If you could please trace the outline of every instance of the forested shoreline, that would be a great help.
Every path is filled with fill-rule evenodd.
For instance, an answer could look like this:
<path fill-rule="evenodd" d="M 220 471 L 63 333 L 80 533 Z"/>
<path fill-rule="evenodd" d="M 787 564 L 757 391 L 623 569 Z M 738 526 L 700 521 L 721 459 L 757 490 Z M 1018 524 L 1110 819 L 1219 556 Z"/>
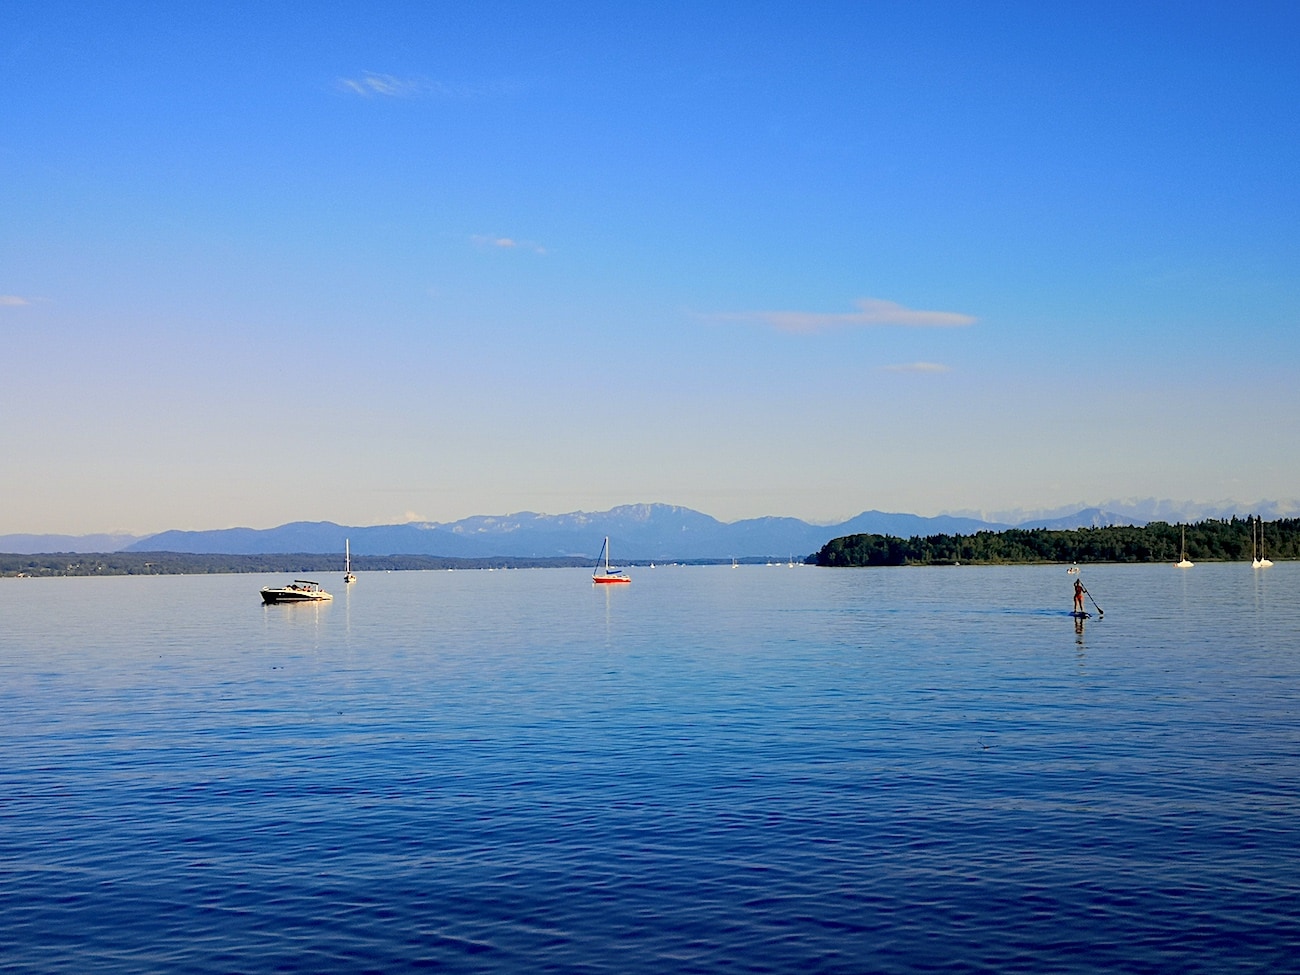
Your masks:
<path fill-rule="evenodd" d="M 241 555 L 162 552 L 145 553 L 98 553 L 0 554 L 0 577 L 23 578 L 88 576 L 282 573 L 324 580 L 345 570 L 339 555 L 314 553 Z M 351 567 L 356 572 L 552 568 L 591 568 L 594 561 L 588 557 L 493 557 L 471 558 L 416 555 L 354 556 Z M 693 559 L 671 563 L 683 565 L 730 564 L 729 559 Z M 637 559 L 621 563 L 627 566 L 645 564 Z"/>
<path fill-rule="evenodd" d="M 332 573 L 343 574 L 343 559 L 333 554 L 291 554 L 233 555 L 176 553 L 170 552 L 124 553 L 100 553 L 0 554 L 0 576 L 19 577 L 267 573 L 327 576 Z M 353 556 L 352 567 L 355 572 L 427 570 L 590 566 L 592 560 L 584 558 L 460 558 L 415 555 Z"/>
<path fill-rule="evenodd" d="M 971 535 L 934 535 L 904 539 L 886 535 L 860 534 L 831 539 L 812 559 L 817 565 L 831 567 L 976 564 L 1177 562 L 1182 555 L 1182 535 L 1185 528 L 1187 557 L 1193 562 L 1252 561 L 1251 518 L 1234 518 L 1226 520 L 1208 520 L 1184 526 L 1155 521 L 1141 527 L 1109 527 L 1068 530 L 1022 529 L 984 531 Z M 1262 523 L 1266 554 L 1272 560 L 1300 558 L 1300 519 L 1282 519 Z"/>

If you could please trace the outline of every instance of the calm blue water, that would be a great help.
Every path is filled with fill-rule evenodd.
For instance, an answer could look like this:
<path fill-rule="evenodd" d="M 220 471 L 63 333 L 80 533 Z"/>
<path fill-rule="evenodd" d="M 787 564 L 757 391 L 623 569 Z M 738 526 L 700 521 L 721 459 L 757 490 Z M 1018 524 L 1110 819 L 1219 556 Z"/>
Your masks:
<path fill-rule="evenodd" d="M 260 606 L 257 589 L 287 576 L 0 580 L 0 963 L 5 972 L 1175 972 L 1300 971 L 1300 564 L 1259 571 L 1240 565 L 1086 567 L 1083 579 L 1106 613 L 1077 630 L 1069 616 L 1071 578 L 1059 567 L 832 570 L 777 567 L 637 569 L 631 587 L 594 588 L 583 570 L 363 574 L 353 588 L 322 576 L 337 598 L 326 606 Z"/>

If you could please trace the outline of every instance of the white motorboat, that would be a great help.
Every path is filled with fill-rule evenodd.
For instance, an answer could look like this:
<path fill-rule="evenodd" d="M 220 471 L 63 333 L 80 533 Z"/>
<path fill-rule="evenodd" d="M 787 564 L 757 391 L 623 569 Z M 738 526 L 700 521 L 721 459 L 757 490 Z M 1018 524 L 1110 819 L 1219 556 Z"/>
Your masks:
<path fill-rule="evenodd" d="M 332 595 L 322 589 L 320 585 L 314 581 L 298 579 L 286 587 L 265 587 L 260 591 L 265 604 L 282 603 L 315 602 L 333 599 Z"/>

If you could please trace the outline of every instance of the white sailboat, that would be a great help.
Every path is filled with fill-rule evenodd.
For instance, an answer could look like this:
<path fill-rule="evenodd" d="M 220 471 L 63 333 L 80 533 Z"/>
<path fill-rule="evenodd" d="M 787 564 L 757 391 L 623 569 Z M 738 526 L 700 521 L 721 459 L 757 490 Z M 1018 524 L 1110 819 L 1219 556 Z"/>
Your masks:
<path fill-rule="evenodd" d="M 1185 525 L 1182 528 L 1182 540 L 1181 544 L 1182 552 L 1180 561 L 1174 566 L 1181 569 L 1191 568 L 1195 564 L 1187 559 L 1185 539 Z"/>
<path fill-rule="evenodd" d="M 350 541 L 345 538 L 345 573 L 343 580 L 347 585 L 355 582 L 356 576 L 351 572 L 350 561 Z"/>
<path fill-rule="evenodd" d="M 602 584 L 619 584 L 630 583 L 630 577 L 620 569 L 611 568 L 609 561 L 609 538 L 605 537 L 600 556 L 598 556 L 598 563 L 592 577 L 593 583 Z M 604 561 L 603 569 L 599 563 L 602 557 Z"/>
<path fill-rule="evenodd" d="M 1273 566 L 1273 562 L 1265 557 L 1265 548 L 1262 524 L 1262 519 L 1257 516 L 1252 525 L 1252 548 L 1253 560 L 1252 564 L 1254 568 L 1265 568 Z M 1258 524 L 1258 552 L 1256 552 L 1255 545 L 1256 534 L 1255 529 Z"/>

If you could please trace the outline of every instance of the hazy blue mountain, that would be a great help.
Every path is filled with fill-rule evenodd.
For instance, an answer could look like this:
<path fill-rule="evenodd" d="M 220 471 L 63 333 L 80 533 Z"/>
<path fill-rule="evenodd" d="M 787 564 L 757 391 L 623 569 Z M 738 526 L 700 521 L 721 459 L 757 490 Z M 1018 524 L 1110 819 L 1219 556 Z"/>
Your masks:
<path fill-rule="evenodd" d="M 95 534 L 78 536 L 55 534 L 16 534 L 0 535 L 0 552 L 12 554 L 67 553 L 98 553 L 120 551 L 141 538 L 139 535 L 119 534 Z"/>
<path fill-rule="evenodd" d="M 838 525 L 815 525 L 793 518 L 768 517 L 727 523 L 686 507 L 655 504 L 619 506 L 604 512 L 576 512 L 555 516 L 526 512 L 497 516 L 476 516 L 448 524 L 426 523 L 351 528 L 329 522 L 298 522 L 270 529 L 241 528 L 210 531 L 169 531 L 133 542 L 127 551 L 168 551 L 206 554 L 341 553 L 346 538 L 355 555 L 419 554 L 464 557 L 597 557 L 604 538 L 609 535 L 616 559 L 665 561 L 708 558 L 804 557 L 838 535 L 867 532 L 901 535 L 970 532 L 1001 527 L 974 520 L 945 516 L 934 518 L 870 511 Z"/>
<path fill-rule="evenodd" d="M 1143 520 L 1139 520 L 1100 508 L 1088 508 L 1062 517 L 1048 518 L 1031 518 L 1017 524 L 1016 527 L 1025 529 L 1042 528 L 1056 530 L 1068 530 L 1089 527 L 1140 526 L 1147 523 Z"/>
<path fill-rule="evenodd" d="M 863 533 L 886 534 L 904 538 L 937 534 L 971 534 L 983 530 L 1001 530 L 1012 526 L 1008 524 L 948 515 L 926 517 L 908 514 L 882 512 L 873 510 L 862 513 L 840 526 L 847 530 L 840 534 Z"/>
<path fill-rule="evenodd" d="M 165 532 L 132 544 L 130 551 L 179 551 L 199 553 L 248 554 L 342 552 L 346 538 L 354 555 L 418 554 L 463 557 L 539 557 L 578 556 L 596 559 L 605 536 L 611 536 L 617 558 L 689 559 L 731 556 L 726 540 L 728 525 L 690 509 L 664 505 L 632 505 L 596 513 L 578 512 L 555 516 L 524 512 L 501 516 L 477 516 L 446 524 L 424 523 L 350 528 L 327 522 L 291 524 L 271 529 L 233 529 L 209 532 Z M 771 554 L 771 550 L 736 554 Z"/>
<path fill-rule="evenodd" d="M 1082 503 L 1047 509 L 1018 509 L 999 511 L 958 511 L 951 514 L 992 522 L 1021 526 L 1048 526 L 1064 528 L 1087 527 L 1089 515 L 1099 511 L 1114 519 L 1114 524 L 1144 525 L 1154 521 L 1174 523 L 1259 515 L 1266 520 L 1300 516 L 1300 501 L 1259 501 L 1248 503 L 1228 500 L 1212 502 L 1197 502 L 1150 498 L 1109 499 L 1096 507 Z"/>
<path fill-rule="evenodd" d="M 352 552 L 359 555 L 428 554 L 470 557 L 506 553 L 482 551 L 475 541 L 420 523 L 387 526 L 349 527 L 329 522 L 296 522 L 269 529 L 240 528 L 206 531 L 167 531 L 133 543 L 124 551 L 165 551 L 204 554 L 258 554 L 343 552 L 345 540 L 349 540 Z"/>

